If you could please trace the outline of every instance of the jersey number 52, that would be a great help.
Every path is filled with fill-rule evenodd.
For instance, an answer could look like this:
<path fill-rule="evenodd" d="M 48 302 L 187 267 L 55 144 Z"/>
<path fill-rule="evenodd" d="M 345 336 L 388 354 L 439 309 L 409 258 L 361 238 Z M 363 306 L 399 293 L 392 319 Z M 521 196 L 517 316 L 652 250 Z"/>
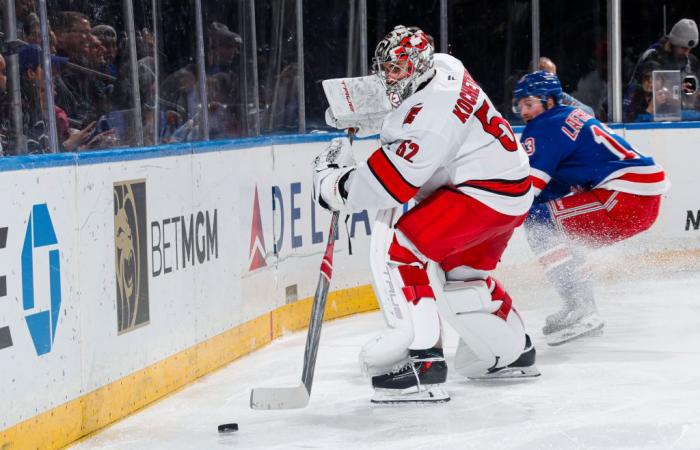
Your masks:
<path fill-rule="evenodd" d="M 416 155 L 419 150 L 419 145 L 415 143 L 410 140 L 404 140 L 399 146 L 396 150 L 396 154 L 409 162 L 413 162 L 412 158 Z"/>

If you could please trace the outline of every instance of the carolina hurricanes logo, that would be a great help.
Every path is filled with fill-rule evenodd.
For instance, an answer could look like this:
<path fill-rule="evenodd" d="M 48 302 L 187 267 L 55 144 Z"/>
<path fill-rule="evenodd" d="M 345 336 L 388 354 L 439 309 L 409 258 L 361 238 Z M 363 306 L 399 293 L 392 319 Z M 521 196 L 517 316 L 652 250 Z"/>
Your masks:
<path fill-rule="evenodd" d="M 262 226 L 258 196 L 258 191 L 256 185 L 255 190 L 252 221 L 251 228 L 251 236 L 249 252 L 249 271 L 253 271 L 266 266 L 265 256 L 267 252 L 266 251 Z"/>
<path fill-rule="evenodd" d="M 530 156 L 535 153 L 535 139 L 531 137 L 528 137 L 524 142 L 524 144 L 525 150 L 528 156 Z"/>
<path fill-rule="evenodd" d="M 391 92 L 389 95 L 389 100 L 392 105 L 395 109 L 397 107 L 401 104 L 401 99 L 397 92 Z"/>
<path fill-rule="evenodd" d="M 414 105 L 409 111 L 405 117 L 403 124 L 412 124 L 418 114 L 422 109 L 423 107 L 422 103 L 421 103 Z"/>

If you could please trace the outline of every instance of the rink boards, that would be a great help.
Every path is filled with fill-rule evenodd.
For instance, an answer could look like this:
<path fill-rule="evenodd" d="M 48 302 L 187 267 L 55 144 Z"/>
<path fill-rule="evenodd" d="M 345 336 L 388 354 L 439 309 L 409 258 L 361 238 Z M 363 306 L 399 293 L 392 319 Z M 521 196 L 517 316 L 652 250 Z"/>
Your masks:
<path fill-rule="evenodd" d="M 130 413 L 287 332 L 305 327 L 331 215 L 315 207 L 310 198 L 312 159 L 334 135 L 320 134 L 89 153 L 0 159 L 0 209 L 0 311 L 0 399 L 0 448 L 56 447 L 65 445 Z M 674 186 L 663 204 L 660 220 L 649 233 L 626 246 L 631 253 L 683 252 L 700 246 L 700 200 L 696 192 L 696 168 L 700 166 L 700 128 L 684 123 L 628 126 L 617 130 L 641 151 L 653 156 L 666 168 Z M 332 318 L 377 308 L 369 283 L 367 252 L 373 211 L 354 214 L 340 227 L 327 317 Z M 504 269 L 532 266 L 533 258 L 519 233 L 504 258 Z M 356 141 L 355 148 L 360 159 L 378 146 L 374 139 Z M 352 237 L 353 255 L 348 255 L 348 232 Z"/>

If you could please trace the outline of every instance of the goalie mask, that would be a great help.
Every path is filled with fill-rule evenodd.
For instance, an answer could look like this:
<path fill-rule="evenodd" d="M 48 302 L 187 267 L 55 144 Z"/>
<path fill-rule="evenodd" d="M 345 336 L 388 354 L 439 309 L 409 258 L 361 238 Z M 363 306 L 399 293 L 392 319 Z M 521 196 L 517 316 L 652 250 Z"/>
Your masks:
<path fill-rule="evenodd" d="M 397 108 L 402 102 L 416 91 L 417 87 L 430 79 L 433 74 L 433 56 L 434 50 L 432 37 L 416 27 L 406 27 L 398 24 L 377 46 L 373 60 L 373 71 L 380 79 L 384 85 L 392 105 Z"/>

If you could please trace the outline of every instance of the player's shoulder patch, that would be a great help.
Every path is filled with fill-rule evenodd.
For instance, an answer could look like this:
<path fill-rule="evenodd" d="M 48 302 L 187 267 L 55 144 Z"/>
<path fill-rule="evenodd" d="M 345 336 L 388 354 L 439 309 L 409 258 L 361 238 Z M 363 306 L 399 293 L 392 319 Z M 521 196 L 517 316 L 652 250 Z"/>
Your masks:
<path fill-rule="evenodd" d="M 423 108 L 423 103 L 419 103 L 411 107 L 404 118 L 402 125 L 411 124 L 413 123 L 416 117 L 421 111 Z"/>

